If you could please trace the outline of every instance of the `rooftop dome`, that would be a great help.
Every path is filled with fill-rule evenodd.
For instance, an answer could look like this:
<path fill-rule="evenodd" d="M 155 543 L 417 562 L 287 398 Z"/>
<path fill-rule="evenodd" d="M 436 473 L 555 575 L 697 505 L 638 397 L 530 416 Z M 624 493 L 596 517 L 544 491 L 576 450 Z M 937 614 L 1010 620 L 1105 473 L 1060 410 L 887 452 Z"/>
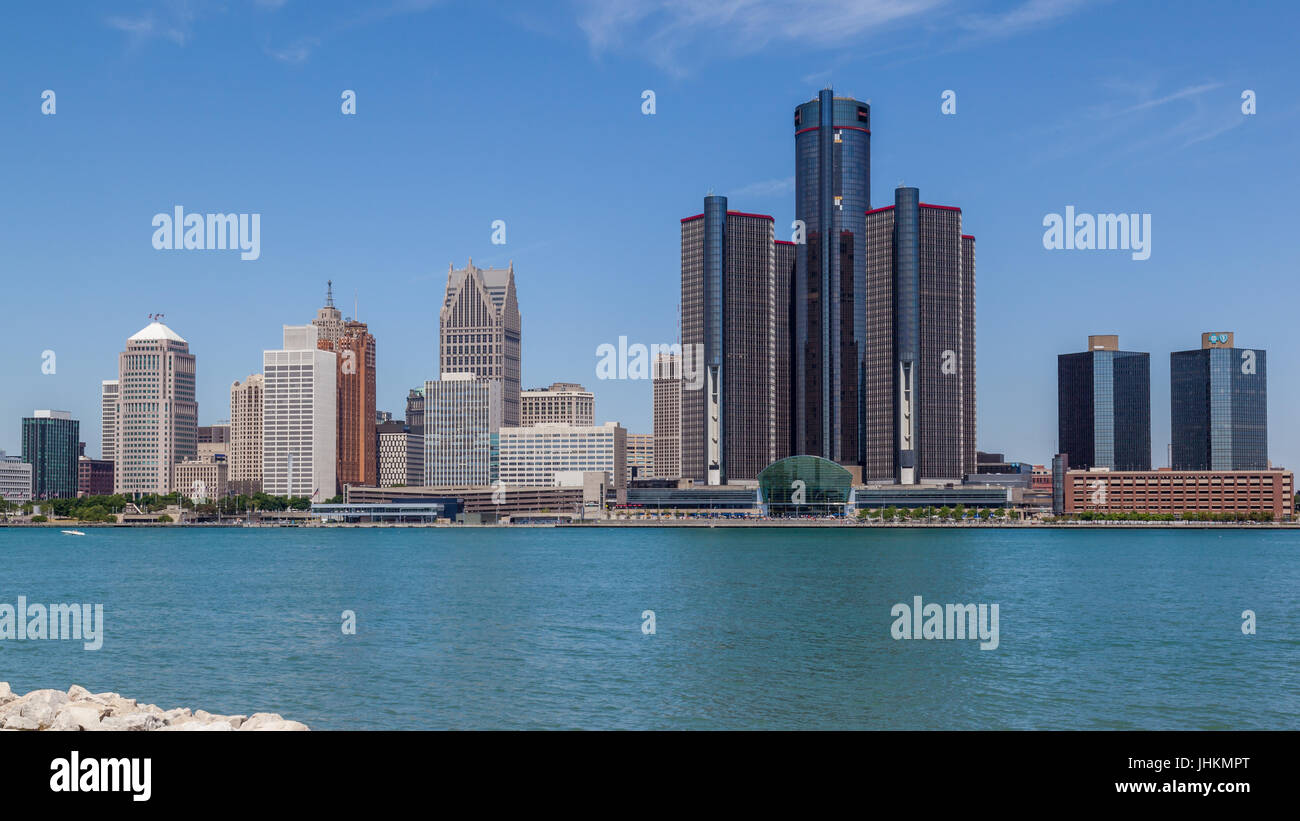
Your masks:
<path fill-rule="evenodd" d="M 168 340 L 181 343 L 187 342 L 168 327 L 160 322 L 155 321 L 150 324 L 129 338 L 129 341 L 155 341 Z"/>

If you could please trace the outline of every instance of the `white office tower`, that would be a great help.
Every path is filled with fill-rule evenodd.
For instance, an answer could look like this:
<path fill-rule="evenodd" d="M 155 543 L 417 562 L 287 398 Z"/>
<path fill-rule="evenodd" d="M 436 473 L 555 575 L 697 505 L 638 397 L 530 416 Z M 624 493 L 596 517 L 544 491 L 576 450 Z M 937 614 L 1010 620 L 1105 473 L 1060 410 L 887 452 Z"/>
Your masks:
<path fill-rule="evenodd" d="M 116 435 L 119 388 L 119 381 L 115 379 L 101 381 L 101 460 L 116 460 Z"/>
<path fill-rule="evenodd" d="M 425 431 L 424 486 L 486 486 L 497 481 L 497 439 L 503 419 L 503 392 L 501 379 L 477 379 L 474 373 L 443 373 L 440 381 L 426 381 L 425 386 Z"/>
<path fill-rule="evenodd" d="M 334 496 L 336 486 L 337 428 L 336 406 L 337 396 L 336 354 L 317 349 L 319 329 L 315 325 L 295 326 L 285 325 L 283 350 L 264 350 L 263 367 L 262 471 L 264 492 L 270 495 L 309 498 L 315 503 Z"/>

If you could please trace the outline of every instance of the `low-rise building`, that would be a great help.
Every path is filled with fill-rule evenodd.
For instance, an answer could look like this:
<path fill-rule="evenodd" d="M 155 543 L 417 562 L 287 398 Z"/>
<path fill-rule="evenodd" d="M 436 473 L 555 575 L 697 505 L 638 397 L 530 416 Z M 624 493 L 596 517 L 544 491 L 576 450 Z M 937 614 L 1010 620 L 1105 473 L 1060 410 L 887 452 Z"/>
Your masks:
<path fill-rule="evenodd" d="M 81 455 L 78 462 L 78 496 L 92 496 L 113 495 L 114 464 L 112 460 L 92 459 Z"/>
<path fill-rule="evenodd" d="M 501 483 L 508 486 L 542 487 L 556 485 L 556 473 L 602 471 L 609 475 L 615 490 L 625 490 L 627 482 L 627 431 L 615 421 L 599 426 L 579 426 L 563 424 L 540 424 L 524 427 L 501 427 L 500 432 L 500 450 L 499 475 Z"/>
<path fill-rule="evenodd" d="M 1101 514 L 1128 513 L 1171 514 L 1176 517 L 1199 514 L 1230 514 L 1241 518 L 1266 517 L 1275 521 L 1290 518 L 1294 513 L 1294 484 L 1292 471 L 1273 468 L 1262 470 L 1237 470 L 1225 471 L 1164 469 L 1149 471 L 1070 470 L 1063 472 L 1062 513 L 1070 515 L 1086 512 Z"/>
<path fill-rule="evenodd" d="M 423 436 L 414 432 L 403 420 L 388 420 L 377 425 L 379 464 L 379 487 L 410 486 L 420 486 L 423 479 L 424 453 Z"/>
<path fill-rule="evenodd" d="M 32 500 L 33 478 L 33 466 L 25 461 L 19 456 L 6 455 L 5 451 L 0 450 L 0 498 L 7 502 L 24 503 Z"/>
<path fill-rule="evenodd" d="M 186 460 L 175 465 L 173 492 L 178 492 L 195 502 L 215 501 L 225 497 L 228 493 L 228 464 L 223 458 L 200 459 Z"/>
<path fill-rule="evenodd" d="M 627 433 L 627 477 L 629 481 L 654 477 L 655 473 L 654 465 L 655 439 L 654 434 L 639 434 Z"/>

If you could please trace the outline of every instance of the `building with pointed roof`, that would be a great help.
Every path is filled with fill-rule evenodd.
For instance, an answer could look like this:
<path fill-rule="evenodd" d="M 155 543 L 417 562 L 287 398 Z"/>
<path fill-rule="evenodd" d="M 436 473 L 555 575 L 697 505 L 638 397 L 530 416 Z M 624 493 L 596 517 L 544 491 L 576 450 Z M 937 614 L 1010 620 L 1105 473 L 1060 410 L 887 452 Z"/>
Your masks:
<path fill-rule="evenodd" d="M 520 424 L 521 362 L 521 319 L 516 296 L 513 262 L 505 269 L 477 268 L 470 259 L 465 269 L 455 269 L 450 263 L 443 307 L 440 312 L 439 373 L 473 372 L 481 379 L 502 381 L 503 425 L 515 426 Z"/>
<path fill-rule="evenodd" d="M 318 310 L 316 318 L 310 323 L 318 328 L 317 335 L 319 341 L 333 343 L 340 339 L 344 333 L 344 320 L 340 311 L 335 307 L 332 292 L 332 280 L 328 280 L 327 285 L 327 295 L 325 305 Z M 327 350 L 333 350 L 330 346 Z"/>
<path fill-rule="evenodd" d="M 172 491 L 174 465 L 197 456 L 197 404 L 195 394 L 196 361 L 185 340 L 157 318 L 151 316 L 151 323 L 129 338 L 125 349 L 119 356 L 118 393 L 116 397 L 115 430 L 111 440 L 114 452 L 103 456 L 114 461 L 114 492 L 121 494 L 165 494 Z"/>

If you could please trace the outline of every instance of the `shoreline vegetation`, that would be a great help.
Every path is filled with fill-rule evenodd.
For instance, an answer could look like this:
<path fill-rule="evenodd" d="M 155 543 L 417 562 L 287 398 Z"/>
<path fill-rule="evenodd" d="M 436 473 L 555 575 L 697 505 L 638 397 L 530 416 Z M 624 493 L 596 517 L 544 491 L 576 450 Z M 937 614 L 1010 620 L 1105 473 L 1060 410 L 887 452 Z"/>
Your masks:
<path fill-rule="evenodd" d="M 20 695 L 13 693 L 8 682 L 0 682 L 0 731 L 308 731 L 309 727 L 303 723 L 285 719 L 276 713 L 255 713 L 250 716 L 214 714 L 184 707 L 164 710 L 153 704 L 142 704 L 113 692 L 95 693 L 75 684 L 66 692 L 53 689 L 39 689 Z"/>

